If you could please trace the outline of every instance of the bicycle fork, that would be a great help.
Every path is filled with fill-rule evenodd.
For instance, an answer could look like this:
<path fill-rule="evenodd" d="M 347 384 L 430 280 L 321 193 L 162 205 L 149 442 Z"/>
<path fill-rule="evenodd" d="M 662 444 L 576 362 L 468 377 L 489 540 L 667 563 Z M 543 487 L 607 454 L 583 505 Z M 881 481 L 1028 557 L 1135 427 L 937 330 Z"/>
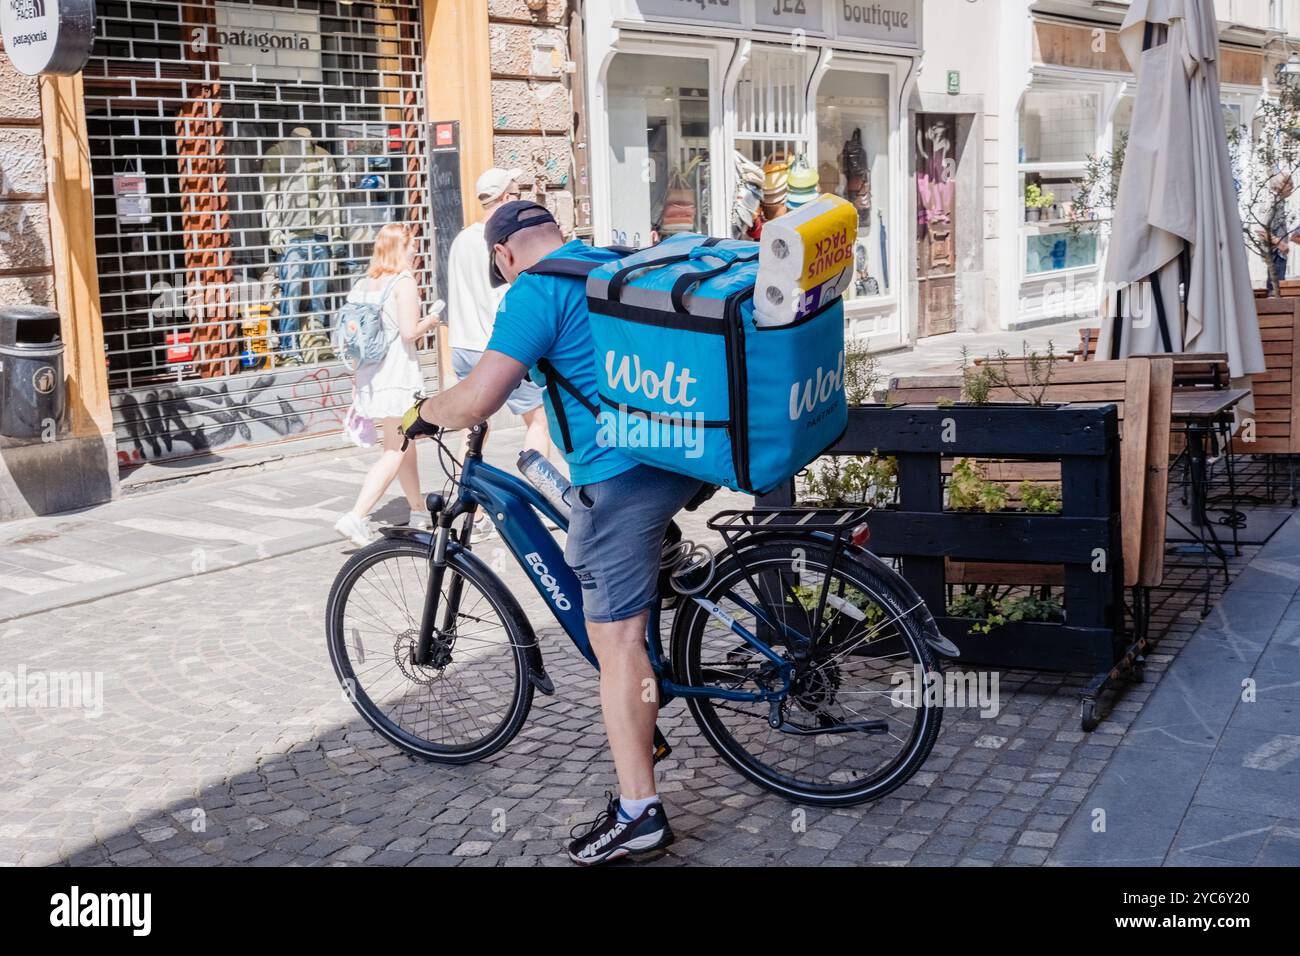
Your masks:
<path fill-rule="evenodd" d="M 429 579 L 424 598 L 417 642 L 412 652 L 412 664 L 426 667 L 432 663 L 433 639 L 441 595 L 442 583 L 447 567 L 447 551 L 451 536 L 451 526 L 457 516 L 442 506 L 441 496 L 430 496 L 430 511 L 438 516 L 429 561 Z M 441 633 L 449 633 L 454 627 L 464 580 L 458 575 L 454 575 L 448 592 L 446 604 L 443 610 Z"/>

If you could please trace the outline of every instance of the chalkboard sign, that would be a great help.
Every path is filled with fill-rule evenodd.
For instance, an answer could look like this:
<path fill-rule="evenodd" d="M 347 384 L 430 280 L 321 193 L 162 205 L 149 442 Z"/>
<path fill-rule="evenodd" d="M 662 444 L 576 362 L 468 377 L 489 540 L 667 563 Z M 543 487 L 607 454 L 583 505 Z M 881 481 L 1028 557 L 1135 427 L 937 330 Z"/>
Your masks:
<path fill-rule="evenodd" d="M 464 225 L 460 172 L 459 137 L 459 122 L 432 122 L 430 190 L 435 241 L 435 277 L 436 297 L 447 301 L 448 287 L 446 276 L 449 251 L 452 242 Z"/>

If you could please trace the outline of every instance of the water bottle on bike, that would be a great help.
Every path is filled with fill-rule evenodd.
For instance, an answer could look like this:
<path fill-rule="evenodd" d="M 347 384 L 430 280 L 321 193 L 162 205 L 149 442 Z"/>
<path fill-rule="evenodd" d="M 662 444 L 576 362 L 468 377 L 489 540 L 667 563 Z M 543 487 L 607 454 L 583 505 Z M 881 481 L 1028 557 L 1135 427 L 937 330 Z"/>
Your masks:
<path fill-rule="evenodd" d="M 535 449 L 520 451 L 517 462 L 517 468 L 524 476 L 565 519 L 569 518 L 571 511 L 572 486 L 568 480 L 548 459 Z"/>

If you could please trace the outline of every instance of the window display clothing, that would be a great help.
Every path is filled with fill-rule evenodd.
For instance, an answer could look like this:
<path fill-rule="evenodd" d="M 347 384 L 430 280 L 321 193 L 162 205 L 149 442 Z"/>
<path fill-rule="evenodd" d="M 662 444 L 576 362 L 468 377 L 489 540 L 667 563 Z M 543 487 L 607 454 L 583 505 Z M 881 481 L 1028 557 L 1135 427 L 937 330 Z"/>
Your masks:
<path fill-rule="evenodd" d="M 332 154 L 312 141 L 310 130 L 298 126 L 290 137 L 269 148 L 262 162 L 263 218 L 272 248 L 279 254 L 280 298 L 274 310 L 278 352 L 292 359 L 301 359 L 299 333 L 306 327 L 326 326 L 328 280 L 332 274 L 330 244 L 341 236 L 341 214 L 337 186 L 337 168 Z"/>
<path fill-rule="evenodd" d="M 270 147 L 262 163 L 263 218 L 272 248 L 281 252 L 290 240 L 322 234 L 333 242 L 341 236 L 341 218 L 338 191 L 338 171 L 331 153 L 312 141 L 309 131 L 301 127 L 294 130 L 293 136 Z"/>
<path fill-rule="evenodd" d="M 275 317 L 276 350 L 282 354 L 291 355 L 299 350 L 298 334 L 303 330 L 305 316 L 309 327 L 322 323 L 329 310 L 327 300 L 332 252 L 325 236 L 317 235 L 290 239 L 281 254 L 278 267 L 279 293 Z M 320 317 L 320 323 L 311 323 L 311 317 Z"/>
<path fill-rule="evenodd" d="M 382 363 L 359 370 L 356 376 L 352 405 L 348 416 L 349 420 L 360 418 L 376 423 L 385 418 L 402 416 L 413 404 L 415 394 L 424 390 L 417 349 L 414 342 L 406 342 L 401 338 L 397 307 L 399 293 L 403 284 L 410 284 L 414 292 L 415 278 L 406 270 L 395 281 L 390 275 L 373 279 L 365 276 L 359 280 L 348 295 L 348 302 L 377 305 L 384 299 L 383 320 L 385 329 L 392 341 Z M 392 291 L 385 301 L 384 294 L 391 283 Z"/>

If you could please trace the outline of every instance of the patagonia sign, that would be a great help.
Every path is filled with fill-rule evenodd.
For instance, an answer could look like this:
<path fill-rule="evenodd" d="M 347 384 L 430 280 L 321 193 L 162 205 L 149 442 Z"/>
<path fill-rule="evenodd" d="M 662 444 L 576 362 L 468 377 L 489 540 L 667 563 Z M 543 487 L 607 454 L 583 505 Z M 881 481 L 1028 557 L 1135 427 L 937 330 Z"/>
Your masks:
<path fill-rule="evenodd" d="M 222 78 L 253 80 L 321 81 L 322 77 L 322 42 L 320 14 L 314 10 L 232 2 L 217 0 L 213 27 L 195 27 L 191 32 L 191 44 L 197 54 L 208 46 L 217 46 Z"/>
<path fill-rule="evenodd" d="M 80 72 L 87 62 L 93 41 L 95 16 L 93 0 L 0 0 L 0 29 L 5 51 L 17 72 L 30 76 L 45 74 L 71 75 Z"/>

